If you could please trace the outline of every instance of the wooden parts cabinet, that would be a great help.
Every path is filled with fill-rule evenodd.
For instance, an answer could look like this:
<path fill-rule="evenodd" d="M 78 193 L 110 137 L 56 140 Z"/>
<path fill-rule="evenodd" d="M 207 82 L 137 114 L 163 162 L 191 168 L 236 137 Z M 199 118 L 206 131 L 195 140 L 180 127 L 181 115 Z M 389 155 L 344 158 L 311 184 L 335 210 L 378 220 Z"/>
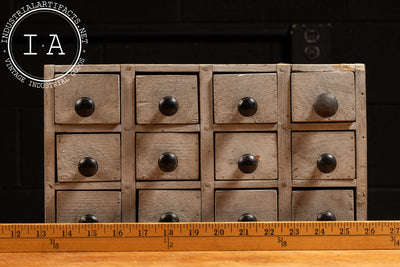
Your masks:
<path fill-rule="evenodd" d="M 157 65 L 128 64 L 124 65 L 85 65 L 76 76 L 67 76 L 69 81 L 58 86 L 46 85 L 44 93 L 45 147 L 45 222 L 97 222 L 220 221 L 253 220 L 315 220 L 319 219 L 362 220 L 367 219 L 366 134 L 366 109 L 365 70 L 362 64 L 319 65 L 279 64 L 255 65 Z M 67 70 L 67 66 L 46 65 L 44 78 L 49 79 L 59 76 Z"/>

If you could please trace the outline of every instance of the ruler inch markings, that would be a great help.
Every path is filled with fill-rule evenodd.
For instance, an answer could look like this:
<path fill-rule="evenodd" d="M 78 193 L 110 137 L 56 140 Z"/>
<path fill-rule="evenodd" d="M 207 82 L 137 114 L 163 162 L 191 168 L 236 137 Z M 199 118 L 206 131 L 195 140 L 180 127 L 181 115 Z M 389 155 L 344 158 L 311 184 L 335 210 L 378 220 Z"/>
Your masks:
<path fill-rule="evenodd" d="M 352 222 L 238 222 L 176 223 L 108 223 L 86 224 L 1 224 L 0 252 L 4 252 L 91 251 L 181 251 L 200 250 L 204 251 L 227 250 L 314 250 L 337 249 L 400 249 L 400 221 L 364 221 Z"/>

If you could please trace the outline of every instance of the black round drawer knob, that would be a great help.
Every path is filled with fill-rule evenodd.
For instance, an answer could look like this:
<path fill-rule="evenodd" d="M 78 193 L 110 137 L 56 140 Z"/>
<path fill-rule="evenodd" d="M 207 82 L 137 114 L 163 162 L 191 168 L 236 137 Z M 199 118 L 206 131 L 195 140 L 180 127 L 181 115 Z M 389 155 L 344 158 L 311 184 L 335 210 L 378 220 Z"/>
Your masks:
<path fill-rule="evenodd" d="M 161 170 L 165 172 L 171 172 L 175 170 L 177 168 L 178 164 L 178 160 L 175 154 L 168 152 L 164 153 L 158 158 L 158 165 Z"/>
<path fill-rule="evenodd" d="M 336 221 L 336 218 L 334 214 L 329 211 L 325 211 L 327 212 L 320 213 L 317 218 L 317 221 Z"/>
<path fill-rule="evenodd" d="M 95 109 L 95 105 L 92 99 L 91 99 L 87 97 L 81 97 L 83 98 L 79 98 L 75 103 L 75 110 L 78 115 L 82 117 L 88 117 L 94 113 Z"/>
<path fill-rule="evenodd" d="M 329 154 L 323 154 L 319 156 L 317 160 L 317 166 L 320 171 L 324 173 L 329 173 L 335 170 L 337 163 L 336 159 L 333 155 Z"/>
<path fill-rule="evenodd" d="M 249 117 L 255 114 L 257 111 L 258 106 L 256 100 L 250 97 L 245 97 L 241 99 L 238 104 L 238 109 L 240 114 L 246 117 Z"/>
<path fill-rule="evenodd" d="M 250 173 L 254 172 L 257 168 L 258 167 L 258 163 L 257 158 L 250 154 L 245 154 L 241 156 L 238 161 L 238 166 L 241 172 L 246 173 Z"/>
<path fill-rule="evenodd" d="M 159 222 L 179 222 L 179 218 L 175 213 L 171 212 L 168 212 L 162 215 L 161 216 L 159 220 Z"/>
<path fill-rule="evenodd" d="M 320 116 L 325 118 L 333 116 L 337 111 L 338 109 L 338 102 L 336 98 L 332 95 L 328 93 L 322 93 L 324 94 L 320 94 L 314 103 L 313 107 L 316 113 Z"/>
<path fill-rule="evenodd" d="M 170 96 L 168 96 L 163 98 L 162 98 L 159 103 L 159 109 L 162 114 L 166 116 L 171 116 L 175 114 L 178 111 L 179 107 L 178 101 L 174 98 Z"/>
<path fill-rule="evenodd" d="M 98 165 L 96 160 L 90 157 L 86 157 L 82 159 L 81 159 L 78 164 L 78 169 L 80 173 L 84 176 L 88 177 L 92 176 L 96 174 L 98 170 Z"/>
<path fill-rule="evenodd" d="M 257 219 L 253 214 L 249 213 L 244 213 L 246 214 L 242 214 L 238 219 L 239 222 L 252 221 L 257 221 Z"/>
<path fill-rule="evenodd" d="M 87 214 L 83 216 L 79 219 L 79 223 L 97 223 L 99 222 L 96 216 L 95 216 L 91 214 Z"/>

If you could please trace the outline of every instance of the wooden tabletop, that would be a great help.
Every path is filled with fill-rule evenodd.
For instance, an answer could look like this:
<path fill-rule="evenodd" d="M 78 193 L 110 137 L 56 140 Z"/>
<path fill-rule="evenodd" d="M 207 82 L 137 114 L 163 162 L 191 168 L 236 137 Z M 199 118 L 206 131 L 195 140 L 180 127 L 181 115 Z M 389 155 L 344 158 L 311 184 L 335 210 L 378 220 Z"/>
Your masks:
<path fill-rule="evenodd" d="M 254 266 L 400 266 L 400 251 L 390 250 L 356 250 L 338 251 L 333 250 L 331 251 L 237 251 L 226 252 L 222 251 L 212 252 L 105 252 L 46 253 L 0 253 L 0 266 L 112 266 L 200 266 L 204 267 L 209 266 L 245 266 L 249 265 Z"/>

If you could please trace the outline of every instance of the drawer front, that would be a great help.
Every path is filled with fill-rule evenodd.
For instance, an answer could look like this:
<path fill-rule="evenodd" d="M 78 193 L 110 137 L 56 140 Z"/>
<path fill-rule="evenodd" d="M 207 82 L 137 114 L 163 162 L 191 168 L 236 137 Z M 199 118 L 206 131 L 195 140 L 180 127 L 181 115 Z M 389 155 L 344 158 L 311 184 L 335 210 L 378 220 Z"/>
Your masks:
<path fill-rule="evenodd" d="M 307 73 L 294 73 L 291 75 L 292 81 L 292 119 L 295 122 L 342 121 L 355 121 L 355 98 L 354 75 L 352 72 L 342 72 L 338 73 L 322 72 L 311 72 Z"/>
<path fill-rule="evenodd" d="M 120 134 L 62 134 L 57 136 L 57 164 L 58 182 L 86 181 L 113 181 L 120 180 L 121 175 L 120 158 Z"/>
<path fill-rule="evenodd" d="M 138 180 L 199 180 L 199 137 L 197 133 L 138 133 L 136 136 L 136 176 Z"/>
<path fill-rule="evenodd" d="M 215 123 L 219 124 L 228 123 L 273 123 L 277 122 L 277 79 L 275 73 L 266 73 L 264 74 L 218 74 L 214 75 L 214 111 Z M 256 104 L 255 109 L 254 100 Z"/>
<path fill-rule="evenodd" d="M 194 124 L 198 123 L 198 80 L 196 75 L 138 75 L 136 78 L 136 100 L 137 124 Z"/>
<path fill-rule="evenodd" d="M 138 217 L 138 222 L 159 222 L 161 217 L 167 213 L 173 213 L 179 218 L 179 222 L 201 222 L 201 192 L 198 190 L 139 190 Z"/>
<path fill-rule="evenodd" d="M 219 180 L 242 179 L 277 179 L 277 140 L 276 133 L 256 133 L 215 133 L 215 157 L 216 179 Z M 256 166 L 252 163 L 256 159 Z"/>
<path fill-rule="evenodd" d="M 345 131 L 341 132 L 292 132 L 292 175 L 293 179 L 355 179 L 355 139 L 354 132 L 350 131 Z"/>
<path fill-rule="evenodd" d="M 335 216 L 337 221 L 350 220 L 354 220 L 354 194 L 353 190 L 335 190 L 316 190 L 294 191 L 292 193 L 292 208 L 293 220 L 298 221 L 316 221 L 318 217 L 321 213 L 330 212 Z"/>
<path fill-rule="evenodd" d="M 77 74 L 75 77 L 69 76 L 70 81 L 55 88 L 55 120 L 56 124 L 120 124 L 120 79 L 118 74 Z"/>
<path fill-rule="evenodd" d="M 56 196 L 57 214 L 57 223 L 78 223 L 81 217 L 89 214 L 95 216 L 100 223 L 117 222 L 121 222 L 121 193 L 118 191 L 58 191 Z"/>
<path fill-rule="evenodd" d="M 258 221 L 277 221 L 277 194 L 276 190 L 217 190 L 215 193 L 215 221 L 222 222 L 237 221 L 241 215 L 249 213 L 255 216 Z"/>

